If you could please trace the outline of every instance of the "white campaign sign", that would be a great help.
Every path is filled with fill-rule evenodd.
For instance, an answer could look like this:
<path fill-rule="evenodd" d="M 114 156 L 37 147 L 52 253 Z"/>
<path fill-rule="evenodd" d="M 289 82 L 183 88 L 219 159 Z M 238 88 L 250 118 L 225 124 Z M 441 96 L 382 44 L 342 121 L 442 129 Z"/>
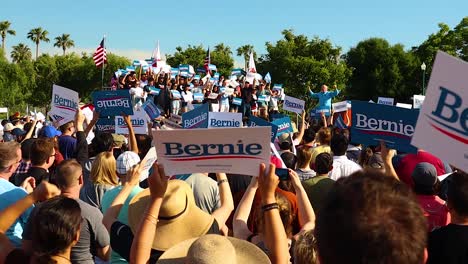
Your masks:
<path fill-rule="evenodd" d="M 148 130 L 147 122 L 147 118 L 148 118 L 145 111 L 141 110 L 134 110 L 134 115 L 130 116 L 132 124 L 135 134 L 147 134 Z M 122 116 L 116 116 L 115 119 L 115 133 L 118 134 L 128 134 L 128 128 Z"/>
<path fill-rule="evenodd" d="M 339 112 L 343 112 L 347 111 L 349 107 L 348 108 L 348 103 L 347 101 L 344 101 L 340 102 L 334 103 L 333 102 L 332 107 L 334 111 L 334 112 L 338 113 Z"/>
<path fill-rule="evenodd" d="M 52 93 L 51 110 L 49 114 L 53 119 L 58 127 L 60 126 L 74 120 L 75 118 L 76 111 L 78 107 L 79 101 L 79 97 L 78 93 L 74 91 L 64 87 L 59 86 L 54 84 L 53 87 Z"/>
<path fill-rule="evenodd" d="M 219 172 L 239 174 L 257 176 L 259 169 L 261 163 L 269 164 L 270 156 L 271 127 L 253 127 L 251 128 L 228 128 L 206 129 L 178 130 L 160 130 L 154 131 L 153 135 L 158 159 L 158 163 L 163 165 L 167 175 L 199 173 L 213 172 L 214 173 Z"/>
<path fill-rule="evenodd" d="M 410 104 L 401 103 L 397 103 L 396 106 L 399 107 L 408 109 L 412 109 L 412 105 Z"/>
<path fill-rule="evenodd" d="M 219 112 L 218 112 L 209 112 L 208 123 L 208 128 L 232 127 L 242 127 L 243 122 L 242 121 L 242 113 Z"/>
<path fill-rule="evenodd" d="M 414 95 L 413 98 L 413 108 L 416 109 L 420 109 L 424 101 L 425 97 L 424 95 Z"/>
<path fill-rule="evenodd" d="M 437 54 L 427 90 L 425 99 L 420 112 L 411 144 L 417 147 L 428 151 L 447 162 L 467 172 L 468 170 L 468 91 L 466 86 L 468 82 L 468 63 L 440 51 Z"/>
<path fill-rule="evenodd" d="M 143 159 L 140 164 L 142 164 L 142 168 L 141 170 L 142 172 L 140 176 L 140 182 L 144 180 L 148 177 L 150 168 L 151 168 L 156 161 L 157 160 L 157 156 L 155 147 L 151 147 L 144 158 Z"/>
<path fill-rule="evenodd" d="M 389 105 L 394 105 L 394 98 L 378 97 L 378 102 L 376 103 L 380 104 Z"/>
<path fill-rule="evenodd" d="M 294 112 L 300 114 L 302 114 L 303 111 L 305 106 L 305 101 L 293 97 L 287 96 L 285 96 L 284 99 L 283 109 L 287 111 Z"/>

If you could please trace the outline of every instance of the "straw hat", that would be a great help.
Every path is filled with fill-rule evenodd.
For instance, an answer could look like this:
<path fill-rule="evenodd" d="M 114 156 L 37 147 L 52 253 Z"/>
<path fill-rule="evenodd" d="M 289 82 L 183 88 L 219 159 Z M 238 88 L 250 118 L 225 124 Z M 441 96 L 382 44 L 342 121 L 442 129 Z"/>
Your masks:
<path fill-rule="evenodd" d="M 160 251 L 164 251 L 178 243 L 188 239 L 200 237 L 208 232 L 214 221 L 214 217 L 203 211 L 196 206 L 192 190 L 186 182 L 179 180 L 170 180 L 160 209 L 159 216 L 155 237 L 153 243 L 152 248 Z M 133 198 L 130 203 L 128 212 L 129 218 L 129 224 L 133 232 L 136 233 L 139 224 L 145 213 L 147 206 L 150 201 L 150 193 L 149 189 L 145 189 Z"/>
<path fill-rule="evenodd" d="M 206 235 L 196 239 L 190 239 L 182 242 L 170 248 L 161 256 L 157 262 L 159 264 L 183 264 L 187 263 L 196 264 L 213 264 L 217 263 L 230 264 L 243 263 L 241 264 L 254 263 L 271 263 L 268 257 L 260 248 L 249 242 L 231 237 L 226 237 L 218 235 Z"/>

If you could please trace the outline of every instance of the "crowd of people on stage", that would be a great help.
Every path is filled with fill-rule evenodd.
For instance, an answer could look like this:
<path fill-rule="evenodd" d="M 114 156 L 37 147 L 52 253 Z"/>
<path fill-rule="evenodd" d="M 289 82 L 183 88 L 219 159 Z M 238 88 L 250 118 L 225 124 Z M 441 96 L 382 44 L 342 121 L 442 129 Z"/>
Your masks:
<path fill-rule="evenodd" d="M 164 165 L 157 162 L 146 172 L 140 163 L 152 146 L 152 132 L 136 135 L 129 116 L 123 116 L 128 128 L 127 136 L 93 131 L 100 113 L 95 112 L 92 120 L 87 120 L 79 108 L 74 121 L 58 126 L 31 116 L 22 116 L 18 113 L 2 121 L 3 139 L 0 145 L 0 263 L 274 263 L 468 263 L 468 174 L 426 151 L 420 150 L 415 153 L 398 153 L 384 144 L 364 146 L 354 141 L 349 129 L 335 127 L 332 119 L 323 115 L 314 120 L 303 112 L 294 133 L 282 134 L 275 139 L 276 154 L 272 154 L 270 164 L 259 164 L 257 175 L 240 175 L 198 172 L 188 175 L 166 175 Z M 142 75 L 138 79 L 134 72 L 115 80 L 115 89 L 129 89 L 136 105 L 153 99 L 166 116 L 190 111 L 198 104 L 209 103 L 211 111 L 242 112 L 246 122 L 251 115 L 270 120 L 269 114 L 280 112 L 282 92 L 263 81 L 247 82 L 244 78 L 235 85 L 221 76 L 218 80 L 180 77 L 171 78 L 170 74 Z M 310 93 L 315 98 L 325 98 L 319 103 L 328 108 L 327 101 L 340 91 L 330 92 L 325 84 L 318 93 Z M 235 89 L 231 95 L 225 95 L 226 88 Z M 437 176 L 452 173 L 442 181 Z M 233 103 L 235 98 L 241 98 L 240 104 Z M 154 120 L 154 129 L 160 129 Z"/>

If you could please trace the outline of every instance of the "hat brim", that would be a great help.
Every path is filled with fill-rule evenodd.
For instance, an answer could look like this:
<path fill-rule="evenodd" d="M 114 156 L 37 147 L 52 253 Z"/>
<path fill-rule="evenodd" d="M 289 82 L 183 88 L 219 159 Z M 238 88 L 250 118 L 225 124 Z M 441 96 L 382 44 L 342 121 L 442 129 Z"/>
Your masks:
<path fill-rule="evenodd" d="M 259 248 L 255 245 L 247 241 L 231 237 L 227 237 L 234 247 L 236 252 L 236 257 L 237 263 L 271 263 L 267 255 Z M 163 253 L 159 259 L 158 258 L 157 264 L 183 264 L 188 263 L 186 259 L 190 246 L 195 242 L 197 238 L 186 240 L 172 247 Z"/>
<path fill-rule="evenodd" d="M 157 224 L 156 232 L 153 243 L 152 248 L 160 251 L 164 251 L 177 244 L 185 240 L 199 237 L 207 233 L 214 221 L 214 217 L 198 208 L 195 204 L 194 200 L 193 195 L 187 195 L 187 209 L 183 214 L 175 219 L 169 220 L 159 220 Z M 129 224 L 135 235 L 141 219 L 143 218 L 147 207 L 150 201 L 150 192 L 148 188 L 134 197 L 130 202 L 128 212 L 129 220 Z"/>

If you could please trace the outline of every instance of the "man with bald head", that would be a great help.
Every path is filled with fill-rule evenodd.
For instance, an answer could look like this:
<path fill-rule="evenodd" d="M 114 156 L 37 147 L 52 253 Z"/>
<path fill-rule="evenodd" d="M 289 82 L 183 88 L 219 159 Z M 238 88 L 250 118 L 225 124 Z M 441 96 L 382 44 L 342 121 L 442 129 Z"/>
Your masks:
<path fill-rule="evenodd" d="M 326 110 L 330 111 L 332 98 L 336 96 L 340 93 L 340 90 L 338 90 L 336 85 L 333 86 L 335 90 L 336 91 L 328 91 L 328 86 L 324 84 L 324 85 L 321 86 L 321 91 L 317 93 L 312 92 L 312 91 L 309 87 L 309 93 L 311 97 L 312 98 L 316 98 L 319 100 L 319 104 L 317 107 L 318 110 Z"/>

